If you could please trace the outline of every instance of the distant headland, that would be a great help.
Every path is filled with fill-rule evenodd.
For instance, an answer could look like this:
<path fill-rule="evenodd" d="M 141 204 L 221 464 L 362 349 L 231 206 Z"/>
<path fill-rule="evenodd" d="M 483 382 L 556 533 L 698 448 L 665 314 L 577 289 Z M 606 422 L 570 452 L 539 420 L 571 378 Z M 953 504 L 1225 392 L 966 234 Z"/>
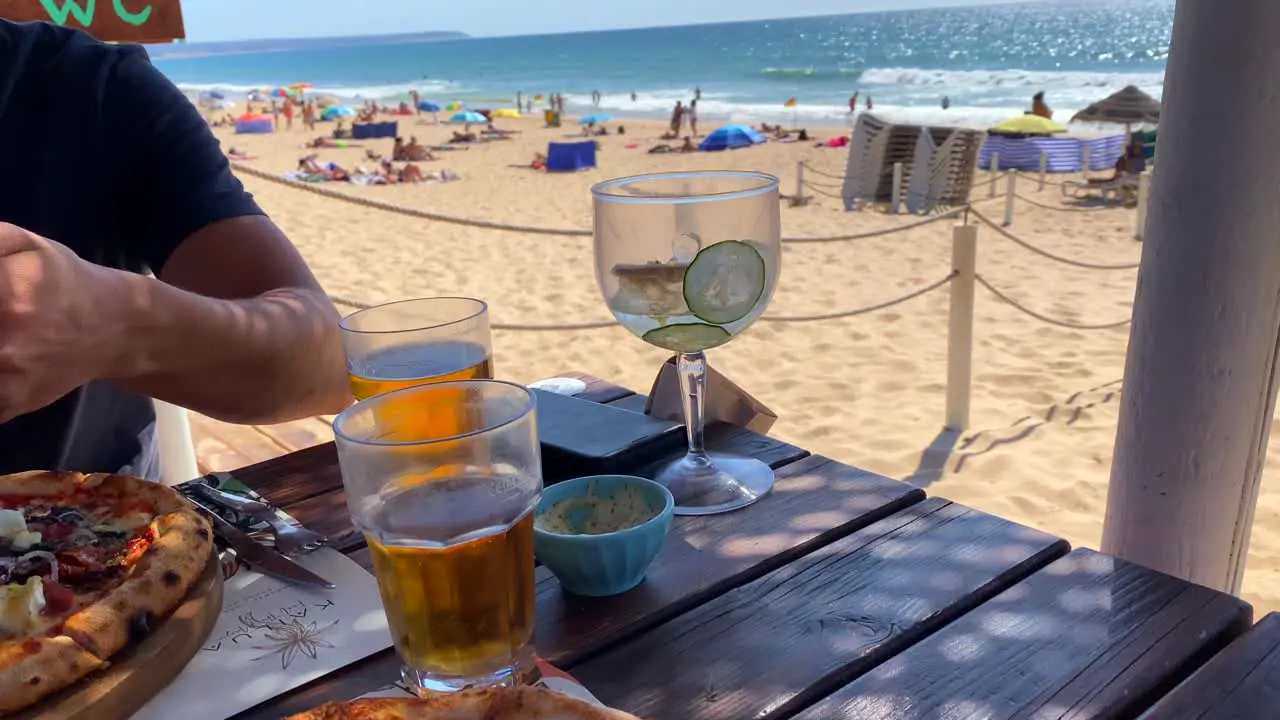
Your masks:
<path fill-rule="evenodd" d="M 466 33 L 453 31 L 434 31 L 399 34 L 308 38 L 255 39 L 238 41 L 192 42 L 172 44 L 148 45 L 148 52 L 152 57 L 175 59 L 185 57 L 198 57 L 214 55 L 246 54 L 379 45 L 426 43 L 470 38 Z"/>

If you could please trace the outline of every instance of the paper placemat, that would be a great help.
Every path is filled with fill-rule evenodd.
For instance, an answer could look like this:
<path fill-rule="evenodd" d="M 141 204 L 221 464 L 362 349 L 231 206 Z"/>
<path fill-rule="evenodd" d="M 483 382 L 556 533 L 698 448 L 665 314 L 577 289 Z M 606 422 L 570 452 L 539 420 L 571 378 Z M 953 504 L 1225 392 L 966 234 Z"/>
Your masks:
<path fill-rule="evenodd" d="M 134 716 L 134 720 L 222 720 L 393 645 L 375 579 L 369 572 L 336 550 L 324 549 L 293 559 L 335 584 L 334 590 L 287 584 L 245 568 L 225 582 L 223 610 L 209 638 L 181 674 Z"/>

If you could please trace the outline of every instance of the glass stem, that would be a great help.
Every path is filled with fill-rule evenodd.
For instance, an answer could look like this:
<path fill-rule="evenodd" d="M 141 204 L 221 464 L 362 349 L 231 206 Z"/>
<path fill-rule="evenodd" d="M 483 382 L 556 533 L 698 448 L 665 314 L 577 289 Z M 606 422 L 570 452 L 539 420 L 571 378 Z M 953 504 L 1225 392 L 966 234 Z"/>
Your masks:
<path fill-rule="evenodd" d="M 682 394 L 682 400 L 688 444 L 688 455 L 696 462 L 710 463 L 704 444 L 704 405 L 706 389 L 706 355 L 700 351 L 693 353 L 678 353 L 676 365 Z"/>

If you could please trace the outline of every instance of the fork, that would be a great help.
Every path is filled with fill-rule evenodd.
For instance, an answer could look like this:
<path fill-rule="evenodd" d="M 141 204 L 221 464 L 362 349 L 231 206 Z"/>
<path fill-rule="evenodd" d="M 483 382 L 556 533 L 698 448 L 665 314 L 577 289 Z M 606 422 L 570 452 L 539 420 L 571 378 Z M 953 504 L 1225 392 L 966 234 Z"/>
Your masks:
<path fill-rule="evenodd" d="M 253 500 L 219 490 L 203 483 L 198 483 L 193 486 L 196 492 L 213 503 L 267 523 L 272 530 L 268 533 L 250 533 L 257 539 L 270 537 L 277 550 L 283 554 L 308 553 L 325 546 L 328 540 L 325 536 L 289 522 L 280 516 L 274 507 L 264 502 Z"/>

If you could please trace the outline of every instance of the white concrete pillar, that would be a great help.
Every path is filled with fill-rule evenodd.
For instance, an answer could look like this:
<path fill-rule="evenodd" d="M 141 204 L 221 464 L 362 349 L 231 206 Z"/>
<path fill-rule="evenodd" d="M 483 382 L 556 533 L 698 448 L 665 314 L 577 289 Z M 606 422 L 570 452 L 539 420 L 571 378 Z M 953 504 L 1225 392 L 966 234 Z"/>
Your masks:
<path fill-rule="evenodd" d="M 1239 592 L 1274 408 L 1280 340 L 1280 250 L 1280 162 L 1280 45 L 1273 36 L 1280 25 L 1280 4 L 1271 0 L 1178 0 L 1165 81 L 1159 143 L 1161 168 L 1152 183 L 1128 354 L 1102 547 L 1104 551 L 1212 588 Z"/>
<path fill-rule="evenodd" d="M 1007 179 L 1006 186 L 1006 200 L 1003 224 L 1006 227 L 1011 226 L 1013 222 L 1016 193 L 1016 187 L 1017 171 L 1010 170 L 1006 172 Z"/>
<path fill-rule="evenodd" d="M 999 152 L 992 152 L 990 157 L 989 168 L 989 172 L 991 176 L 991 181 L 989 184 L 989 193 L 988 197 L 992 198 L 996 197 L 996 186 L 999 170 Z"/>
<path fill-rule="evenodd" d="M 1043 191 L 1045 188 L 1048 162 L 1047 153 L 1042 152 L 1040 155 L 1039 166 L 1039 176 L 1038 191 Z"/>

